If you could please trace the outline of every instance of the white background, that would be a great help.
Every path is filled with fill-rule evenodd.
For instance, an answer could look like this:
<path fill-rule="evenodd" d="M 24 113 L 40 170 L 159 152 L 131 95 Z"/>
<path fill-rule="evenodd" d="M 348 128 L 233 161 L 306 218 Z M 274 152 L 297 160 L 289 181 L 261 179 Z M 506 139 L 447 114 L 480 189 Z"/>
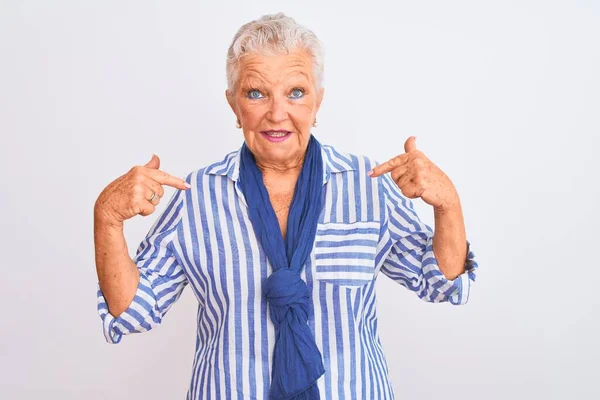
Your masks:
<path fill-rule="evenodd" d="M 197 1 L 0 1 L 0 129 L 2 296 L 0 356 L 0 396 L 4 399 L 184 399 L 190 378 L 195 336 L 195 300 L 189 288 L 157 330 L 124 338 L 120 345 L 105 344 L 97 314 L 92 215 L 95 198 L 109 182 L 158 153 L 165 171 L 180 176 L 215 161 L 241 145 L 242 137 L 224 97 L 226 50 L 239 26 L 264 14 L 282 11 L 313 30 L 326 45 L 325 98 L 314 134 L 343 151 L 372 156 L 382 161 L 403 151 L 404 140 L 416 134 L 418 148 L 449 175 L 461 196 L 468 236 L 481 268 L 468 305 L 428 304 L 382 275 L 378 282 L 379 327 L 397 399 L 598 399 L 599 309 L 599 161 L 593 157 L 600 146 L 600 6 L 598 1 L 445 1 L 336 3 L 324 1 L 201 2 Z M 137 217 L 126 224 L 126 236 L 132 253 L 156 216 Z M 433 212 L 427 204 L 414 200 L 421 218 L 433 227 Z"/>

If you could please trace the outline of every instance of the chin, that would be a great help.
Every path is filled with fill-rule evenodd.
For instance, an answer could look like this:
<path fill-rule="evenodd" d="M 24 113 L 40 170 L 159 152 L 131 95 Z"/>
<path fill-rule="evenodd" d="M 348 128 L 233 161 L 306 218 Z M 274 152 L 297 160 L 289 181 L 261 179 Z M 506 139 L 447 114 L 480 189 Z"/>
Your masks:
<path fill-rule="evenodd" d="M 294 132 L 288 139 L 282 142 L 271 142 L 258 133 L 251 144 L 251 149 L 253 153 L 263 160 L 278 164 L 286 164 L 294 161 L 301 157 L 305 150 L 310 136 L 306 137 L 298 138 Z M 297 140 L 300 139 L 301 143 Z"/>

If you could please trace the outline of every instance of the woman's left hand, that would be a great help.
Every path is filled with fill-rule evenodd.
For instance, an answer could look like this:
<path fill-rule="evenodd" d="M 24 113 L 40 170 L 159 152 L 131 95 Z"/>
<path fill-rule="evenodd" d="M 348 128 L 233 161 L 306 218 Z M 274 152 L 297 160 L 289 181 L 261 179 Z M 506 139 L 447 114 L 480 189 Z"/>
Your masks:
<path fill-rule="evenodd" d="M 412 136 L 406 140 L 404 145 L 405 153 L 399 155 L 375 167 L 368 173 L 372 177 L 377 177 L 391 171 L 391 176 L 406 197 L 413 199 L 419 197 L 428 204 L 432 206 L 437 210 L 445 210 L 459 205 L 459 196 L 452 182 L 446 174 L 431 161 L 416 146 L 416 137 Z"/>

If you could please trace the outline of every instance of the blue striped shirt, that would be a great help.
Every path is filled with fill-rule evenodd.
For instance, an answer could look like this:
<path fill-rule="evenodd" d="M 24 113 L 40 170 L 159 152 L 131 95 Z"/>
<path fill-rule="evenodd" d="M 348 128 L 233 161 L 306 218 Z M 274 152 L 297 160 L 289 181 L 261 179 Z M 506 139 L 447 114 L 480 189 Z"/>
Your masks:
<path fill-rule="evenodd" d="M 140 272 L 139 286 L 132 304 L 116 319 L 109 313 L 102 292 L 98 288 L 98 311 L 101 316 L 106 340 L 117 344 L 124 335 L 147 331 L 158 325 L 188 284 L 198 300 L 196 349 L 187 399 L 267 399 L 270 383 L 274 327 L 268 315 L 266 299 L 261 295 L 261 285 L 273 271 L 252 229 L 245 200 L 238 185 L 239 149 L 225 156 L 223 160 L 188 174 L 185 180 L 193 186 L 187 191 L 178 190 L 172 195 L 165 210 L 152 226 L 133 259 Z M 380 272 L 412 291 L 426 302 L 449 302 L 456 305 L 467 303 L 477 264 L 469 244 L 465 273 L 448 281 L 440 271 L 433 250 L 433 230 L 418 218 L 411 200 L 405 197 L 388 174 L 373 179 L 366 174 L 377 163 L 369 158 L 343 153 L 323 144 L 323 209 L 319 220 L 313 251 L 301 274 L 312 294 L 313 312 L 308 322 L 322 356 L 326 372 L 317 382 L 323 399 L 393 399 L 394 395 L 382 346 L 378 334 L 375 281 Z"/>

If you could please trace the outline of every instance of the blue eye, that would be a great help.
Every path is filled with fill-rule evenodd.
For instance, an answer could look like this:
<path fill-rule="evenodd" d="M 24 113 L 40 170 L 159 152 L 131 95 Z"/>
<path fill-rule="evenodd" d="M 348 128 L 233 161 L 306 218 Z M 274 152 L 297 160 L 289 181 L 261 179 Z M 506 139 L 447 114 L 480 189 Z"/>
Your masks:
<path fill-rule="evenodd" d="M 256 89 L 251 89 L 253 90 L 249 90 L 247 96 L 251 99 L 259 99 L 263 97 L 264 97 L 260 91 Z"/>
<path fill-rule="evenodd" d="M 302 98 L 304 95 L 304 90 L 299 88 L 294 88 L 290 96 L 291 98 L 296 99 Z"/>

